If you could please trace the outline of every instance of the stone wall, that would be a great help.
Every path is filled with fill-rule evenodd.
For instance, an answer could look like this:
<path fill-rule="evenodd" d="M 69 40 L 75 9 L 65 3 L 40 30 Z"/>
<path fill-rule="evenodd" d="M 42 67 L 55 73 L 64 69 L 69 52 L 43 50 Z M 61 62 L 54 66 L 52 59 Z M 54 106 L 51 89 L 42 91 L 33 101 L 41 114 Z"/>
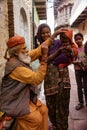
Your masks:
<path fill-rule="evenodd" d="M 8 31 L 8 16 L 7 11 L 8 13 L 7 6 L 7 0 L 0 0 L 0 82 L 1 84 L 1 80 L 4 73 L 4 68 L 6 60 L 5 61 L 4 56 L 6 48 L 6 41 L 7 41 L 9 36 Z"/>

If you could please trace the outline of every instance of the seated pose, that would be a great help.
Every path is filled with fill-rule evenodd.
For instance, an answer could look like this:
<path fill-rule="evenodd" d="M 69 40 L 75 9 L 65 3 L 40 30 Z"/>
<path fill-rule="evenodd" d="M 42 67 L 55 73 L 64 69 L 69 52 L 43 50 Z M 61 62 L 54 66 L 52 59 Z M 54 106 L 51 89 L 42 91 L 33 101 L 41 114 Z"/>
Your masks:
<path fill-rule="evenodd" d="M 61 30 L 58 30 L 43 43 L 37 48 L 31 51 L 28 51 L 26 48 L 25 41 L 24 37 L 18 36 L 14 36 L 8 40 L 7 45 L 7 51 L 5 57 L 7 60 L 5 68 L 5 72 L 4 76 L 2 80 L 1 90 L 0 97 L 0 129 L 2 129 L 2 127 L 5 127 L 5 120 L 10 120 L 11 118 L 15 119 L 15 123 L 13 123 L 12 130 L 48 130 L 48 110 L 46 106 L 39 100 L 38 101 L 37 96 L 35 92 L 35 87 L 42 82 L 46 74 L 47 64 L 46 62 L 48 53 L 48 47 L 51 43 L 55 36 L 56 38 L 57 34 L 59 34 Z M 39 67 L 37 71 L 33 71 L 30 66 L 30 62 L 31 62 L 39 58 L 41 56 L 40 66 Z M 9 57 L 7 57 L 7 52 L 9 53 Z"/>

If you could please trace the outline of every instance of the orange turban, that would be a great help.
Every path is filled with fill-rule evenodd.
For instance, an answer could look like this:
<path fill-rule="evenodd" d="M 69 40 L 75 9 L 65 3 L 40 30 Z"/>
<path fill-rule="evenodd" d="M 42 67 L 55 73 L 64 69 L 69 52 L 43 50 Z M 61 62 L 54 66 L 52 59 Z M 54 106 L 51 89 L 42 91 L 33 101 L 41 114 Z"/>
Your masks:
<path fill-rule="evenodd" d="M 65 33 L 65 34 L 72 42 L 73 32 L 72 30 L 71 30 L 67 30 Z"/>
<path fill-rule="evenodd" d="M 18 45 L 26 43 L 25 42 L 25 41 L 24 37 L 20 36 L 14 36 L 10 38 L 7 43 L 6 43 L 9 48 L 11 48 Z"/>

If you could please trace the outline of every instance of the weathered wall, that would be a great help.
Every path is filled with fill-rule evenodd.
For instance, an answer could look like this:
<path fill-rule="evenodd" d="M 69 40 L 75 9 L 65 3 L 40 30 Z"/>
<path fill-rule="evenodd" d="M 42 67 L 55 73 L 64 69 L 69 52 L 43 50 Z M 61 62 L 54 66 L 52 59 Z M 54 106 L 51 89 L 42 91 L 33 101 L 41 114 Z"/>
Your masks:
<path fill-rule="evenodd" d="M 15 34 L 19 34 L 25 37 L 26 39 L 26 43 L 28 48 L 31 49 L 32 45 L 31 47 L 32 37 L 32 16 L 31 18 L 32 14 L 32 1 L 24 0 L 13 0 L 13 4 L 14 14 L 14 28 Z"/>
<path fill-rule="evenodd" d="M 7 11 L 8 13 L 7 6 L 7 0 L 0 0 L 0 82 L 1 84 L 1 79 L 4 73 L 4 67 L 6 60 L 3 58 L 5 53 L 6 47 L 6 42 L 9 36 L 8 31 L 8 16 Z"/>

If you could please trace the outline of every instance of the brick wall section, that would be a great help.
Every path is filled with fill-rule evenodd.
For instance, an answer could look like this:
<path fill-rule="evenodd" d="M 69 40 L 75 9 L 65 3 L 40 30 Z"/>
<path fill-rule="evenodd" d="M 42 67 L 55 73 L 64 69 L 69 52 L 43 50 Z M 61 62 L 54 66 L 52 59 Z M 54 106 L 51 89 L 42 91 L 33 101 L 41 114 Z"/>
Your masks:
<path fill-rule="evenodd" d="M 14 35 L 14 22 L 13 9 L 13 0 L 9 0 L 7 1 L 8 9 L 8 25 L 9 37 L 15 36 Z"/>
<path fill-rule="evenodd" d="M 8 31 L 8 16 L 7 11 L 8 13 L 7 6 L 7 0 L 0 0 L 0 82 L 1 84 L 1 80 L 4 73 L 4 68 L 6 60 L 5 61 L 4 56 L 6 48 L 6 41 L 7 41 L 9 36 Z"/>

